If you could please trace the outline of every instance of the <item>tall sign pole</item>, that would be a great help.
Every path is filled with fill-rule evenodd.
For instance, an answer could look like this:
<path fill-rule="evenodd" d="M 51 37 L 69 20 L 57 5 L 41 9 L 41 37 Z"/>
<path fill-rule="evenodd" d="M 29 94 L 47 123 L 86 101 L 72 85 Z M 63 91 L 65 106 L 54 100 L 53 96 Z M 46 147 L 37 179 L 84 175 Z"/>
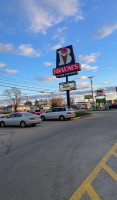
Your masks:
<path fill-rule="evenodd" d="M 70 90 L 66 90 L 67 100 L 67 106 L 70 107 Z M 66 76 L 66 83 L 68 83 L 68 76 Z"/>
<path fill-rule="evenodd" d="M 54 74 L 57 78 L 61 78 L 66 77 L 66 83 L 69 84 L 68 77 L 69 76 L 75 75 L 79 73 L 77 72 L 81 70 L 80 64 L 78 63 L 76 63 L 75 58 L 74 50 L 72 45 L 70 45 L 65 47 L 64 47 L 56 50 L 56 68 L 53 69 L 53 76 Z M 68 90 L 67 88 L 66 92 L 67 98 L 67 106 L 70 107 L 70 89 Z"/>
<path fill-rule="evenodd" d="M 93 103 L 94 103 L 94 99 L 93 92 L 93 83 L 92 78 L 95 76 L 89 76 L 91 77 L 87 77 L 90 79 L 91 83 L 91 91 L 93 99 Z"/>

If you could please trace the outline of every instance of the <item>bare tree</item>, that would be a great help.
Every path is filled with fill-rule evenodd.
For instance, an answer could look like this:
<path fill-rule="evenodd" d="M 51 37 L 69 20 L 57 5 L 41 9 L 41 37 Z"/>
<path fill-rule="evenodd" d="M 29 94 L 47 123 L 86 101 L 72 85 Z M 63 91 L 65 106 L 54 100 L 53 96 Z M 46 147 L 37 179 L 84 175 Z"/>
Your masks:
<path fill-rule="evenodd" d="M 12 104 L 14 108 L 14 110 L 17 110 L 18 107 L 20 102 L 21 102 L 21 93 L 20 89 L 19 89 L 15 87 L 14 87 L 10 89 L 6 89 L 4 92 L 4 94 L 7 98 L 8 97 Z"/>
<path fill-rule="evenodd" d="M 26 106 L 30 106 L 28 107 L 32 106 L 32 102 L 31 101 L 27 101 L 23 104 Z"/>
<path fill-rule="evenodd" d="M 39 101 L 36 99 L 35 98 L 34 106 L 38 106 L 39 105 Z"/>
<path fill-rule="evenodd" d="M 51 105 L 53 107 L 62 106 L 63 104 L 63 99 L 61 97 L 58 97 L 50 99 Z"/>

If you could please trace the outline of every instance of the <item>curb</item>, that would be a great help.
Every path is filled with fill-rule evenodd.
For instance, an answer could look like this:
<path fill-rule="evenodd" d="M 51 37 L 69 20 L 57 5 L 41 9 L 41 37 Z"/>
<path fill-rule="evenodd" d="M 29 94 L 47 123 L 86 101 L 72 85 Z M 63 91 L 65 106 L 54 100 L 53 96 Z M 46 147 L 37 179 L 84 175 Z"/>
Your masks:
<path fill-rule="evenodd" d="M 92 116 L 95 116 L 95 114 L 89 114 L 91 115 L 87 115 L 80 117 L 75 117 L 71 119 L 80 119 Z"/>

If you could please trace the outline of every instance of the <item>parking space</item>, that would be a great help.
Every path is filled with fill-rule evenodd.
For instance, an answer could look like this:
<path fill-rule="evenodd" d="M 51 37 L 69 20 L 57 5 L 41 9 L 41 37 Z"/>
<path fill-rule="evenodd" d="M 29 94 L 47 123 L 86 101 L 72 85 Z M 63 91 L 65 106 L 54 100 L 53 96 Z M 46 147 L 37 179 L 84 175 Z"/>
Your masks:
<path fill-rule="evenodd" d="M 107 200 L 112 199 L 110 200 L 115 200 L 117 196 L 117 189 L 116 191 L 117 185 L 117 143 L 115 143 L 113 147 L 110 150 L 103 158 L 94 169 L 90 174 L 84 181 L 81 185 L 76 191 L 70 199 L 71 200 L 89 200 L 87 199 L 96 200 Z M 104 190 L 108 189 L 107 190 L 107 191 Z"/>
<path fill-rule="evenodd" d="M 95 116 L 81 119 L 60 121 L 58 120 L 52 120 L 42 121 L 34 127 L 28 127 L 24 128 L 18 127 L 10 127 L 0 128 L 0 154 L 1 164 L 0 170 L 1 178 L 0 191 L 2 194 L 0 199 L 4 199 L 7 200 L 16 198 L 20 200 L 20 194 L 23 194 L 22 199 L 26 199 L 30 200 L 35 199 L 43 199 L 62 200 L 66 199 L 75 200 L 115 200 L 117 196 L 117 145 L 116 141 L 117 135 L 117 123 L 116 117 L 117 111 L 101 111 L 99 112 L 95 112 Z M 36 190 L 30 190 L 30 188 L 39 188 Z M 7 191 L 9 190 L 8 194 L 5 193 L 6 189 L 7 184 Z M 22 185 L 22 180 L 26 180 Z M 9 186 L 9 181 L 13 183 Z M 46 198 L 44 195 L 46 190 Z M 9 197 L 9 193 L 12 195 Z M 17 183 L 14 181 L 17 180 Z M 27 187 L 27 189 L 23 189 Z"/>

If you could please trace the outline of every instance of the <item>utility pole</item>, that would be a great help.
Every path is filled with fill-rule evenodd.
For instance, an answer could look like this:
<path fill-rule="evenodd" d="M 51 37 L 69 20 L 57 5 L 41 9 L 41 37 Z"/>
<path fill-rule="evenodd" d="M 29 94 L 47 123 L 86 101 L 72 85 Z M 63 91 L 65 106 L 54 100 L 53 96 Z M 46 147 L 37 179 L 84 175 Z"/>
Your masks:
<path fill-rule="evenodd" d="M 28 100 L 28 96 L 25 92 L 25 99 L 27 103 Z"/>
<path fill-rule="evenodd" d="M 91 90 L 93 101 L 94 104 L 94 100 L 93 91 L 93 83 L 92 78 L 95 76 L 89 76 L 91 77 L 87 77 L 90 79 L 91 83 Z"/>

